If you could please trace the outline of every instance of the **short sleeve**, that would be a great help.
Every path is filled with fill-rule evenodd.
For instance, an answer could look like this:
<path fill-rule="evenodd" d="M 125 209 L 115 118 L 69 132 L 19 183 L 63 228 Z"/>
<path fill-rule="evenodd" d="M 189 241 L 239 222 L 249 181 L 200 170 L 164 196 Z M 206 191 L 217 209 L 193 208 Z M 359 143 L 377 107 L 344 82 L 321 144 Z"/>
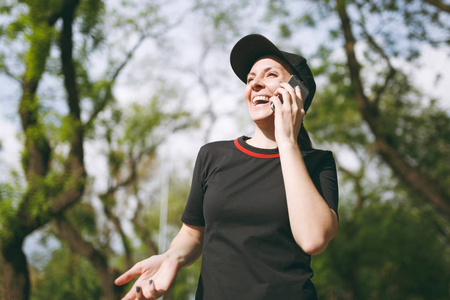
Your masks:
<path fill-rule="evenodd" d="M 181 221 L 186 224 L 196 226 L 205 226 L 205 222 L 203 212 L 204 187 L 205 169 L 204 163 L 205 161 L 205 153 L 203 147 L 199 152 L 195 163 L 192 180 L 191 187 L 189 195 L 185 209 L 181 217 Z"/>
<path fill-rule="evenodd" d="M 314 171 L 312 175 L 312 179 L 315 185 L 319 192 L 330 208 L 334 210 L 338 216 L 338 203 L 339 199 L 338 180 L 337 175 L 336 164 L 333 156 L 330 151 L 326 151 L 321 158 L 320 162 Z"/>

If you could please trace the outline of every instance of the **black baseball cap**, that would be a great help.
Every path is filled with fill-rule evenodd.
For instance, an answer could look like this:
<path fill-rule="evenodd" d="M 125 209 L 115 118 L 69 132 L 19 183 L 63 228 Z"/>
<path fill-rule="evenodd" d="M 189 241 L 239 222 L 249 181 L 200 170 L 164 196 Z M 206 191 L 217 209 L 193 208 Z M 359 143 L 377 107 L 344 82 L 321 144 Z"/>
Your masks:
<path fill-rule="evenodd" d="M 247 81 L 247 76 L 251 69 L 254 63 L 262 57 L 267 56 L 276 56 L 283 60 L 305 84 L 309 90 L 309 94 L 306 100 L 304 98 L 304 109 L 307 111 L 312 101 L 316 90 L 316 86 L 313 75 L 309 67 L 305 58 L 299 55 L 280 50 L 267 38 L 259 34 L 250 34 L 240 39 L 234 46 L 230 55 L 230 61 L 233 70 L 240 80 L 246 83 Z"/>

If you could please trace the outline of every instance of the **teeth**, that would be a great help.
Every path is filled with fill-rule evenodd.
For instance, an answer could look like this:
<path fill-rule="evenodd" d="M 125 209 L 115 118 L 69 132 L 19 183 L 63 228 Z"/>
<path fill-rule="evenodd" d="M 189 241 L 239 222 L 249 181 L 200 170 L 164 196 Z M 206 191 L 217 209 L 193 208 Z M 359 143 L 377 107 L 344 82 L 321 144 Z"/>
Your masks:
<path fill-rule="evenodd" d="M 257 96 L 253 98 L 252 101 L 254 103 L 256 103 L 260 101 L 268 102 L 270 98 L 267 96 Z"/>

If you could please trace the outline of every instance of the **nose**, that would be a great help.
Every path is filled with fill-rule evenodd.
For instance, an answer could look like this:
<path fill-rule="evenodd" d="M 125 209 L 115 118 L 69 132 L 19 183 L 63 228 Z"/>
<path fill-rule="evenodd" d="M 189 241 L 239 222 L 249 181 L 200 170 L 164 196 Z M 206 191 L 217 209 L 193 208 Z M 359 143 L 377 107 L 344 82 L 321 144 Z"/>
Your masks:
<path fill-rule="evenodd" d="M 255 76 L 251 82 L 250 83 L 250 87 L 251 85 L 252 89 L 260 89 L 265 87 L 265 85 L 264 80 L 259 76 Z"/>

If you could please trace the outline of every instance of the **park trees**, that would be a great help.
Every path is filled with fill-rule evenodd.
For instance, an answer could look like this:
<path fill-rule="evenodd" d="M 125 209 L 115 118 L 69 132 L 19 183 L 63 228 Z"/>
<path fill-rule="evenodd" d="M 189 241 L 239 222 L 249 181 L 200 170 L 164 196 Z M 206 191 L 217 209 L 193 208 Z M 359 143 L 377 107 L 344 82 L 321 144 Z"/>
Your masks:
<path fill-rule="evenodd" d="M 177 61 L 182 80 L 148 77 L 141 84 L 151 84 L 153 89 L 140 103 L 124 106 L 118 103 L 114 88 L 136 52 L 150 39 L 159 47 L 169 40 L 183 51 L 187 45 L 167 33 L 181 23 L 171 10 L 170 19 L 159 13 L 162 6 L 155 1 L 108 1 L 54 1 L 3 1 L 1 30 L 1 71 L 19 87 L 17 101 L 12 102 L 22 129 L 23 171 L 16 173 L 16 179 L 0 183 L 0 231 L 2 298 L 27 299 L 29 295 L 29 269 L 22 249 L 24 239 L 39 228 L 47 236 L 56 236 L 62 244 L 45 268 L 35 275 L 35 297 L 46 297 L 54 286 L 42 284 L 46 280 L 71 280 L 63 276 L 50 276 L 58 266 L 77 272 L 95 272 L 88 289 L 75 289 L 80 297 L 115 299 L 123 292 L 113 286 L 112 277 L 138 260 L 157 252 L 157 196 L 158 168 L 165 163 L 157 156 L 160 143 L 167 137 L 194 124 L 181 105 L 170 105 L 169 98 L 185 105 L 200 94 L 214 100 L 225 95 L 229 106 L 235 94 L 233 80 L 215 70 L 225 67 L 230 47 L 237 38 L 249 32 L 261 32 L 289 50 L 305 53 L 312 67 L 319 86 L 312 109 L 307 114 L 305 123 L 317 147 L 331 148 L 337 156 L 341 187 L 341 226 L 339 234 L 328 250 L 313 260 L 317 274 L 314 279 L 323 297 L 349 299 L 375 299 L 389 296 L 444 299 L 449 235 L 448 212 L 450 166 L 445 163 L 449 155 L 449 116 L 441 100 L 418 84 L 418 63 L 426 47 L 433 47 L 448 53 L 448 6 L 439 1 L 404 0 L 400 1 L 251 1 L 173 1 L 178 9 L 189 3 L 194 4 L 193 18 L 197 23 L 188 40 L 199 34 L 205 47 L 198 65 L 185 59 Z M 171 186 L 169 222 L 176 227 L 187 189 L 181 182 L 177 189 Z M 220 101 L 208 101 L 202 118 L 209 125 L 199 127 L 206 141 L 214 124 L 223 112 L 214 108 Z M 105 159 L 106 171 L 100 176 L 95 173 L 85 151 L 93 147 L 101 149 L 96 159 Z M 418 282 L 417 274 L 426 274 L 431 279 L 430 269 L 441 269 L 442 278 L 420 281 L 421 289 L 414 289 L 408 282 Z M 155 69 L 158 57 L 139 65 L 131 74 L 141 74 L 143 69 Z M 187 290 L 173 290 L 165 299 L 187 297 Z M 210 58 L 212 51 L 222 51 L 221 64 Z M 420 80 L 439 82 L 440 74 L 432 74 Z M 73 277 L 73 285 L 85 284 L 84 278 Z M 379 275 L 369 286 L 365 285 L 373 272 Z M 67 286 L 55 297 L 67 297 Z M 109 57 L 100 70 L 96 64 Z M 98 181 L 103 182 L 101 190 L 94 188 Z M 235 123 L 237 111 L 228 116 Z M 188 103 L 195 112 L 195 100 Z M 392 293 L 380 291 L 386 285 Z M 0 150 L 10 146 L 2 141 Z M 180 280 L 191 275 L 181 273 Z M 306 36 L 315 42 L 305 42 Z"/>
<path fill-rule="evenodd" d="M 30 280 L 28 264 L 23 249 L 24 239 L 35 231 L 49 225 L 54 233 L 67 243 L 70 248 L 88 261 L 96 272 L 101 284 L 101 294 L 104 299 L 118 299 L 121 289 L 114 286 L 113 281 L 118 272 L 108 257 L 108 245 L 96 244 L 97 222 L 96 213 L 89 199 L 92 195 L 92 181 L 86 165 L 86 145 L 99 137 L 106 146 L 111 179 L 105 192 L 98 196 L 102 201 L 104 213 L 121 235 L 125 250 L 130 243 L 121 228 L 117 212 L 113 211 L 115 190 L 125 186 L 131 189 L 141 174 L 137 170 L 143 160 L 151 161 L 157 145 L 163 139 L 151 139 L 151 133 L 161 129 L 170 118 L 173 132 L 191 122 L 183 112 L 164 113 L 159 109 L 161 98 L 149 98 L 145 105 L 125 112 L 130 119 L 134 118 L 135 122 L 123 127 L 125 134 L 116 134 L 120 129 L 112 127 L 123 121 L 120 108 L 114 107 L 115 99 L 113 89 L 118 77 L 141 44 L 148 39 L 154 39 L 174 25 L 159 17 L 159 6 L 154 2 L 138 7 L 143 17 L 139 23 L 126 15 L 119 16 L 118 10 L 110 9 L 109 13 L 118 15 L 111 26 L 132 27 L 132 33 L 123 33 L 127 40 L 115 45 L 125 48 L 121 53 L 107 52 L 110 43 L 105 37 L 107 30 L 105 20 L 105 3 L 99 0 L 76 1 L 7 1 L 2 3 L 1 12 L 3 16 L 1 31 L 2 46 L 1 71 L 19 85 L 20 95 L 16 105 L 23 135 L 23 144 L 21 157 L 23 172 L 15 182 L 1 183 L 0 198 L 0 254 L 1 259 L 2 299 L 28 299 L 30 294 Z M 114 59 L 104 61 L 103 75 L 94 74 L 103 67 L 95 60 L 106 53 Z M 129 1 L 123 3 L 121 8 L 127 12 L 135 10 L 139 4 Z M 140 109 L 148 105 L 151 109 Z"/>
<path fill-rule="evenodd" d="M 317 65 L 313 64 L 317 78 L 325 77 L 314 107 L 307 115 L 305 123 L 311 131 L 315 141 L 337 147 L 337 155 L 341 178 L 341 208 L 342 216 L 340 232 L 327 251 L 313 260 L 317 272 L 325 276 L 316 280 L 322 297 L 333 299 L 388 299 L 393 298 L 445 299 L 448 295 L 447 288 L 450 276 L 448 272 L 449 230 L 450 170 L 445 161 L 449 154 L 449 116 L 444 100 L 423 89 L 424 76 L 418 66 L 422 53 L 431 46 L 448 55 L 449 35 L 448 6 L 432 1 L 320 1 L 314 6 L 305 4 L 303 12 L 298 14 L 279 1 L 268 1 L 273 8 L 278 10 L 283 17 L 278 19 L 280 32 L 288 38 L 301 38 L 297 27 L 299 23 L 328 30 L 327 41 L 320 44 L 315 54 Z M 428 272 L 432 269 L 442 269 L 437 278 Z M 434 79 L 433 83 L 439 82 L 440 74 L 435 71 Z M 353 155 L 355 159 L 353 165 L 346 162 Z M 415 65 L 412 72 L 406 65 Z M 307 49 L 300 42 L 299 49 Z"/>
<path fill-rule="evenodd" d="M 319 85 L 312 108 L 305 117 L 305 124 L 317 146 L 334 149 L 340 173 L 342 224 L 338 235 L 327 251 L 312 260 L 318 272 L 317 284 L 322 297 L 334 299 L 420 298 L 444 299 L 449 296 L 445 287 L 449 281 L 449 273 L 444 271 L 438 279 L 427 273 L 431 268 L 448 269 L 449 233 L 450 168 L 446 161 L 449 154 L 449 117 L 445 96 L 435 94 L 425 87 L 442 85 L 442 77 L 438 70 L 427 72 L 420 67 L 429 52 L 442 53 L 443 62 L 448 63 L 449 29 L 448 6 L 441 1 L 297 1 L 268 0 L 263 9 L 260 2 L 246 2 L 243 6 L 253 9 L 247 16 L 251 24 L 240 23 L 245 29 L 267 35 L 286 49 L 304 54 L 308 59 Z M 409 245 L 401 254 L 394 252 L 402 248 L 393 240 L 402 241 L 402 246 Z M 373 272 L 377 275 L 369 285 L 367 272 Z M 396 278 L 387 276 L 387 270 L 396 270 Z M 417 225 L 427 227 L 425 232 L 412 228 Z M 437 252 L 429 258 L 427 246 Z M 414 289 L 406 282 L 421 282 Z M 220 7 L 224 13 L 234 6 Z M 398 273 L 415 267 L 415 272 Z M 422 261 L 415 258 L 427 256 Z"/>

